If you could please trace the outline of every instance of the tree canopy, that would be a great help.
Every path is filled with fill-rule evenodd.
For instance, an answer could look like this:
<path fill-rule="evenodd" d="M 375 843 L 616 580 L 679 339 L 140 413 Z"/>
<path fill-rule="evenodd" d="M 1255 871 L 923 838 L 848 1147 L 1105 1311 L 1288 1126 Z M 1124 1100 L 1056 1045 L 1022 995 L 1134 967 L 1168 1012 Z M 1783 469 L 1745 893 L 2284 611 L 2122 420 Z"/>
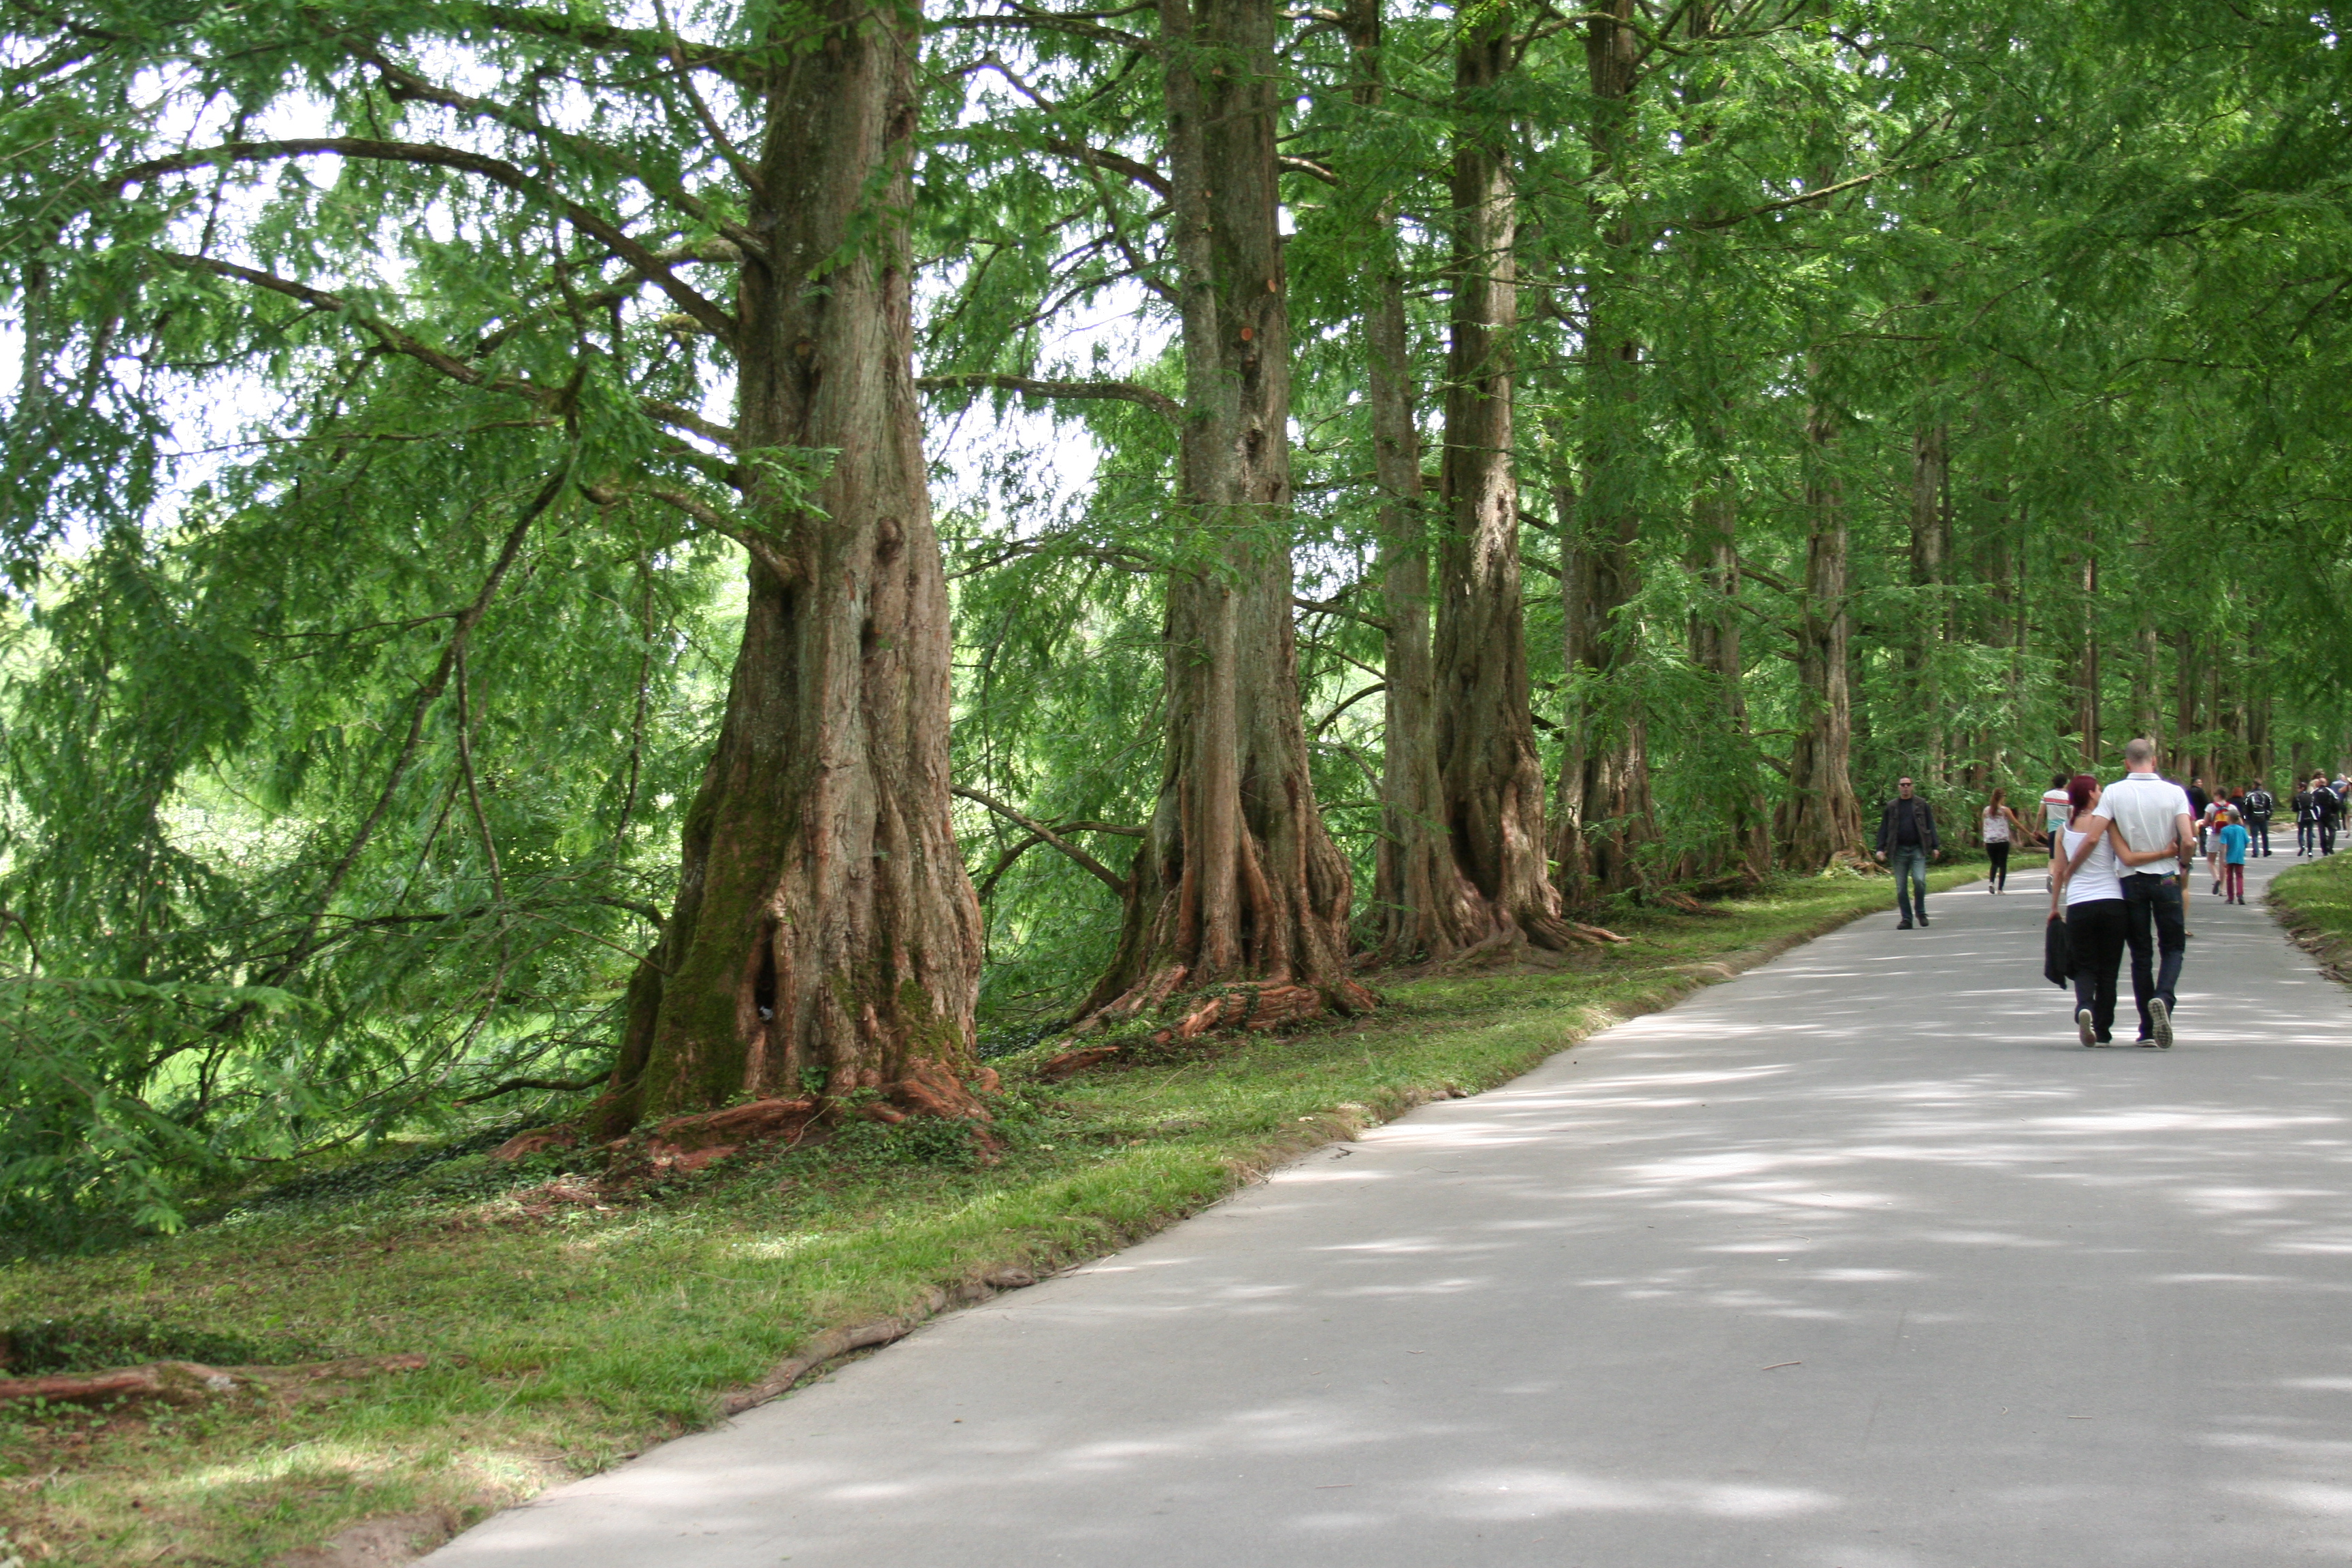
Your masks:
<path fill-rule="evenodd" d="M 2157 735 L 2177 773 L 2273 784 L 2352 758 L 2352 146 L 2347 50 L 2326 7 L 2153 0 L 1616 0 L 1283 8 L 1263 0 L 462 4 L 0 0 L 0 307 L 8 357 L 0 525 L 7 583 L 0 966 L 0 1231 L 37 1246 L 92 1234 L 91 1215 L 170 1227 L 195 1189 L 398 1131 L 566 1119 L 607 1131 L 752 1100 L 791 1119 L 984 1113 L 986 1050 L 1064 1028 L 1260 1026 L 1377 1004 L 1365 971 L 1470 950 L 1606 944 L 1612 910 L 1864 858 L 1864 813 L 1905 772 L 1963 816 Z"/>

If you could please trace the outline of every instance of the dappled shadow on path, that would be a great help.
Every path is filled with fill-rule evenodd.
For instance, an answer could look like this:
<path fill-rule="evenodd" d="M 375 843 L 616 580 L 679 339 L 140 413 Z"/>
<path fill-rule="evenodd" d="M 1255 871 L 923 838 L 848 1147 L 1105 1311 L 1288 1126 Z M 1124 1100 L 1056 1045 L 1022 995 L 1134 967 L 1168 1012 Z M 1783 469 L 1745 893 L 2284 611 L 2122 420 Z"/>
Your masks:
<path fill-rule="evenodd" d="M 2352 1554 L 2352 1012 L 2252 911 L 2199 908 L 2178 1051 L 2082 1050 L 2038 970 L 2041 900 L 1940 897 L 1930 931 L 1896 933 L 1876 921 L 1592 1041 L 1506 1089 L 1414 1113 L 1118 1258 L 947 1321 L 822 1386 L 476 1532 L 452 1563 L 551 1563 L 588 1528 L 604 1562 L 856 1563 L 1478 1563 L 1927 1565 L 2267 1563 Z"/>

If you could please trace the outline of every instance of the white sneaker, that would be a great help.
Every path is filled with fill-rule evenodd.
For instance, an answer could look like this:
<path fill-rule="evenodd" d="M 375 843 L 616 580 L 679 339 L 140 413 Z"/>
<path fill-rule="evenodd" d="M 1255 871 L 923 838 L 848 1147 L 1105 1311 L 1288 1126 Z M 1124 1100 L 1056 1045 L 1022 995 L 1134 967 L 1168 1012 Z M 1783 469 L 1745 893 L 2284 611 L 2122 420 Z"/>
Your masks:
<path fill-rule="evenodd" d="M 2151 1000 L 2148 1005 L 2151 1037 L 2159 1048 L 2168 1049 L 2171 1047 L 2174 1037 L 2168 1005 L 2161 997 Z"/>
<path fill-rule="evenodd" d="M 2093 1013 L 2088 1007 L 2077 1009 L 2075 1019 L 2080 1043 L 2085 1047 L 2094 1047 L 2097 1043 Z"/>

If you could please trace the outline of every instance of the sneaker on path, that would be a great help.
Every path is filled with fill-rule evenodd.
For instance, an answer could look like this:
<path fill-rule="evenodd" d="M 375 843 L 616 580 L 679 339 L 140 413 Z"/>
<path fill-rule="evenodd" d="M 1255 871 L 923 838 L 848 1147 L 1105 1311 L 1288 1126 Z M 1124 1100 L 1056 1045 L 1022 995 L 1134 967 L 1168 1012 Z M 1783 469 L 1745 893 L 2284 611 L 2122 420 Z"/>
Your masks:
<path fill-rule="evenodd" d="M 2162 997 L 2150 1000 L 2148 1006 L 2152 1041 L 2158 1047 L 2169 1049 L 2173 1043 L 2173 1031 L 2168 1005 Z"/>
<path fill-rule="evenodd" d="M 2095 1047 L 2097 1043 L 2093 1014 L 2088 1007 L 2077 1009 L 2075 1018 L 2080 1044 L 2086 1048 Z"/>

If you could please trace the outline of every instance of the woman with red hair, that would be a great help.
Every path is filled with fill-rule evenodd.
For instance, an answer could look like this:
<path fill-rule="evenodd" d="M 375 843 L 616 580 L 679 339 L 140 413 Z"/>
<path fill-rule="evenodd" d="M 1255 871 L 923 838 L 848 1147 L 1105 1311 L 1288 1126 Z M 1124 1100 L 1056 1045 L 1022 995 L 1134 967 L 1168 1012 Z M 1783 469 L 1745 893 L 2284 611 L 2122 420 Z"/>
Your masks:
<path fill-rule="evenodd" d="M 2068 781 L 2069 818 L 2063 831 L 2063 851 L 2053 858 L 2051 920 L 2060 919 L 2062 901 L 2074 958 L 2074 1016 L 2080 1043 L 2086 1047 L 2111 1044 L 2120 965 L 2128 933 L 2122 871 L 2111 823 L 2093 814 L 2103 792 L 2093 775 L 2076 774 Z M 2076 866 L 2074 857 L 2087 845 L 2088 852 Z"/>

